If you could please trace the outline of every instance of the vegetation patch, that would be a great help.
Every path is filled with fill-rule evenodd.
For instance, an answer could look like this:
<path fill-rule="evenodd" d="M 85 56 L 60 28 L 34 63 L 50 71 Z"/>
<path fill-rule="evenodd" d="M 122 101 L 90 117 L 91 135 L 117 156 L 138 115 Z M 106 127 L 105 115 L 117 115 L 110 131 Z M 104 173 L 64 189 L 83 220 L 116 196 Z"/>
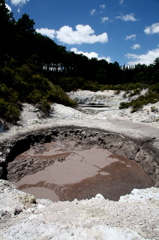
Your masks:
<path fill-rule="evenodd" d="M 159 101 L 159 92 L 157 88 L 158 84 L 154 84 L 154 85 L 149 87 L 148 91 L 145 95 L 141 95 L 139 96 L 135 99 L 134 99 L 129 102 L 121 102 L 119 108 L 122 109 L 132 107 L 132 112 L 138 111 L 138 110 L 142 109 L 143 106 L 148 104 L 151 103 L 155 103 Z M 152 111 L 155 111 L 154 107 L 153 109 L 152 107 Z"/>

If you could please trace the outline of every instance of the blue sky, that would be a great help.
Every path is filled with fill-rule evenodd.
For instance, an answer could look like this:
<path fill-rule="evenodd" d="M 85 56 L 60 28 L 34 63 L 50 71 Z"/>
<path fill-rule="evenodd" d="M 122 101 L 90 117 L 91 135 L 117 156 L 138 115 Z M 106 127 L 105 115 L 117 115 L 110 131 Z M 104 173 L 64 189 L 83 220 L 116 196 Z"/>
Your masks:
<path fill-rule="evenodd" d="M 6 3 L 13 13 L 16 20 L 20 18 L 26 12 L 35 22 L 35 27 L 36 31 L 51 38 L 58 44 L 66 47 L 67 51 L 72 51 L 76 53 L 83 54 L 90 58 L 95 57 L 99 59 L 105 59 L 109 62 L 113 62 L 117 61 L 120 65 L 134 65 L 139 63 L 149 65 L 159 56 L 159 0 L 6 0 Z"/>

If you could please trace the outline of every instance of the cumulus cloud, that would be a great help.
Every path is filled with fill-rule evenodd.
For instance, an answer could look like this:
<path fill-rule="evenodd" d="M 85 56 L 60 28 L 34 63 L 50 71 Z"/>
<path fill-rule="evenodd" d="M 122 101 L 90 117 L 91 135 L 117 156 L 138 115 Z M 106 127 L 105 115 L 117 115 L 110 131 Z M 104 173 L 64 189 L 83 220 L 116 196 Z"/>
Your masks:
<path fill-rule="evenodd" d="M 77 48 L 71 48 L 71 50 L 69 50 L 77 54 L 81 54 L 88 57 L 89 59 L 96 58 L 99 60 L 103 60 L 101 59 L 108 61 L 106 62 L 111 62 L 111 58 L 109 56 L 107 57 L 99 57 L 98 53 L 94 52 L 89 52 L 91 53 L 87 52 L 80 51 L 79 52 Z"/>
<path fill-rule="evenodd" d="M 92 16 L 95 15 L 96 11 L 96 9 L 92 9 L 90 12 L 90 13 Z"/>
<path fill-rule="evenodd" d="M 128 62 L 129 65 L 133 65 L 142 64 L 149 65 L 153 63 L 156 58 L 158 58 L 159 54 L 159 48 L 153 50 L 149 50 L 146 54 L 136 55 L 138 54 L 133 54 L 129 53 L 125 55 L 128 59 L 133 59 L 133 60 Z"/>
<path fill-rule="evenodd" d="M 100 7 L 101 8 L 105 9 L 107 7 L 105 6 L 107 5 L 104 4 L 100 5 Z"/>
<path fill-rule="evenodd" d="M 140 44 L 134 44 L 131 48 L 135 50 L 136 49 L 140 49 L 141 48 Z"/>
<path fill-rule="evenodd" d="M 22 6 L 26 4 L 26 3 L 30 1 L 31 0 L 11 0 L 11 4 L 17 6 Z"/>
<path fill-rule="evenodd" d="M 146 35 L 147 34 L 152 34 L 159 33 L 159 23 L 155 23 L 150 26 L 146 27 L 144 31 Z"/>
<path fill-rule="evenodd" d="M 9 11 L 10 13 L 12 11 L 11 7 L 7 4 L 5 4 L 6 7 Z"/>
<path fill-rule="evenodd" d="M 55 37 L 56 31 L 53 29 L 43 28 L 39 28 L 41 29 L 36 29 L 37 34 L 38 33 L 42 33 L 41 34 L 46 36 L 52 39 Z"/>
<path fill-rule="evenodd" d="M 133 34 L 126 36 L 126 40 L 135 40 L 136 38 L 136 34 Z"/>
<path fill-rule="evenodd" d="M 104 43 L 108 42 L 108 36 L 106 32 L 103 33 L 99 35 L 95 35 L 94 32 L 94 30 L 88 25 L 82 25 L 80 24 L 75 26 L 76 30 L 74 32 L 72 28 L 73 27 L 68 26 L 64 26 L 57 31 L 56 32 L 56 38 L 61 42 L 68 44 L 78 44 L 87 43 L 92 44 L 97 42 Z"/>
<path fill-rule="evenodd" d="M 109 19 L 109 17 L 102 17 L 101 20 L 102 23 L 104 23 L 108 21 Z"/>
<path fill-rule="evenodd" d="M 80 25 L 76 25 L 75 30 L 76 28 L 75 32 L 70 26 L 64 26 L 62 27 L 57 31 L 53 29 L 44 28 L 36 29 L 37 32 L 42 34 L 43 35 L 50 37 L 51 39 L 55 38 L 59 41 L 63 43 L 70 44 L 68 45 L 77 44 L 87 43 L 89 44 L 98 43 L 96 42 L 104 43 L 108 42 L 108 36 L 106 32 L 103 33 L 99 35 L 95 35 L 94 32 L 94 30 L 88 25 L 84 25 L 78 24 Z"/>
<path fill-rule="evenodd" d="M 117 16 L 116 19 L 121 19 L 121 20 L 126 22 L 129 21 L 133 21 L 133 22 L 138 20 L 135 18 L 133 13 L 129 14 L 123 15 L 120 16 Z"/>

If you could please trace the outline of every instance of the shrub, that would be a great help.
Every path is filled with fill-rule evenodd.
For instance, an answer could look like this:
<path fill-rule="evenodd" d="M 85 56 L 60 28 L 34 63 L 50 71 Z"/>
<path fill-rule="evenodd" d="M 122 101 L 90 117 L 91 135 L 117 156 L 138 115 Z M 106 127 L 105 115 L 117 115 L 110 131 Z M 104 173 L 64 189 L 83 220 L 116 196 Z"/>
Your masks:
<path fill-rule="evenodd" d="M 157 108 L 154 106 L 151 107 L 151 112 L 158 112 L 158 108 Z"/>
<path fill-rule="evenodd" d="M 129 95 L 129 97 L 136 96 L 134 95 L 139 95 L 141 91 L 141 89 L 137 88 L 138 89 L 134 89 Z"/>
<path fill-rule="evenodd" d="M 34 89 L 36 90 L 31 91 L 29 95 L 27 96 L 26 97 L 27 102 L 36 104 L 36 103 L 40 102 L 43 96 L 42 92 L 41 94 L 40 91 L 38 89 Z"/>
<path fill-rule="evenodd" d="M 131 111 L 132 113 L 137 111 L 141 109 L 143 106 L 144 104 L 145 103 L 139 100 L 137 101 L 135 101 L 131 103 L 132 109 Z"/>
<path fill-rule="evenodd" d="M 14 123 L 19 120 L 20 112 L 20 105 L 16 104 L 17 103 L 6 102 L 4 99 L 0 98 L 0 114 L 2 118 L 10 122 L 14 122 Z"/>
<path fill-rule="evenodd" d="M 155 83 L 157 84 L 152 85 L 149 87 L 149 91 L 155 92 L 159 94 L 159 83 Z"/>
<path fill-rule="evenodd" d="M 16 123 L 19 119 L 20 114 L 20 110 L 18 106 L 16 104 L 8 103 L 7 106 L 6 112 L 4 113 L 4 117 L 7 121 Z"/>
<path fill-rule="evenodd" d="M 126 98 L 127 96 L 125 92 L 123 95 L 123 98 Z"/>
<path fill-rule="evenodd" d="M 120 109 L 124 109 L 130 107 L 130 103 L 125 102 L 121 102 L 119 108 Z"/>
<path fill-rule="evenodd" d="M 50 104 L 47 100 L 46 98 L 42 98 L 38 104 L 37 105 L 37 106 L 42 113 L 43 118 L 44 117 L 49 115 L 51 108 Z"/>

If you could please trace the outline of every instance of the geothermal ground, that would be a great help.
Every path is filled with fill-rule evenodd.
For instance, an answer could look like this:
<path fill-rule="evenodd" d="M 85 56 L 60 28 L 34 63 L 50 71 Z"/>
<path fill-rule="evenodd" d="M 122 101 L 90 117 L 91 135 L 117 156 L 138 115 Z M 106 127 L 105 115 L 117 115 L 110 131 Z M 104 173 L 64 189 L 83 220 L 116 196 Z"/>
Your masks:
<path fill-rule="evenodd" d="M 12 126 L 9 131 L 4 131 L 5 124 L 1 124 L 1 134 L 0 138 L 1 144 L 0 155 L 1 166 L 0 173 L 10 181 L 0 180 L 0 239 L 6 240 L 11 239 L 60 239 L 82 239 L 111 239 L 115 240 L 144 239 L 159 239 L 159 189 L 150 186 L 159 186 L 159 114 L 159 103 L 149 105 L 138 112 L 131 114 L 131 109 L 123 110 L 118 109 L 119 103 L 124 100 L 122 92 L 118 96 L 112 91 L 107 91 L 94 93 L 89 91 L 70 92 L 71 99 L 76 99 L 79 103 L 79 107 L 74 109 L 57 104 L 52 105 L 53 111 L 49 118 L 42 118 L 38 110 L 33 106 L 24 103 L 21 119 L 17 126 Z M 29 192 L 37 197 L 18 190 L 15 186 L 24 191 Z M 54 201 L 47 200 L 38 198 L 48 198 Z M 130 195 L 122 196 L 130 192 Z"/>

